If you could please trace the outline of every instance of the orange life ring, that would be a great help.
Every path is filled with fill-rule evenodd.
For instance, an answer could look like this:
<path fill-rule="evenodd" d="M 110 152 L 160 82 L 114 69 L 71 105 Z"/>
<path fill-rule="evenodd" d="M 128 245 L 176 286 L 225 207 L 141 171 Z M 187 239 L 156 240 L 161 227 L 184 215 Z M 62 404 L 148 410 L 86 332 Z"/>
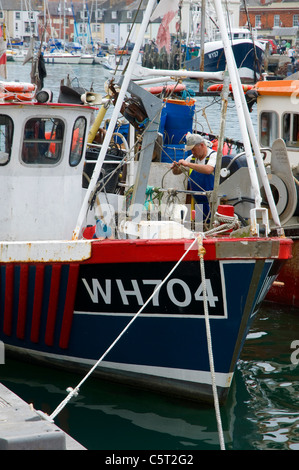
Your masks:
<path fill-rule="evenodd" d="M 176 85 L 156 86 L 157 87 L 146 88 L 146 90 L 155 95 L 164 92 L 167 94 L 168 94 L 174 91 L 175 92 L 180 92 L 185 90 L 186 88 L 186 86 L 182 84 L 176 84 Z"/>
<path fill-rule="evenodd" d="M 222 91 L 223 87 L 223 84 L 217 84 L 219 85 L 214 84 L 216 85 L 212 85 L 207 88 L 207 91 L 211 92 L 212 91 Z M 242 88 L 244 92 L 244 93 L 253 88 L 253 85 L 246 85 L 242 84 Z M 232 86 L 230 83 L 229 87 L 229 91 L 232 91 Z"/>
<path fill-rule="evenodd" d="M 21 93 L 34 92 L 36 89 L 36 85 L 30 83 L 18 82 L 2 82 L 4 81 L 0 82 L 0 91 L 3 92 L 12 92 L 16 93 L 21 92 Z"/>
<path fill-rule="evenodd" d="M 34 99 L 35 93 L 27 92 L 29 93 L 15 92 L 0 92 L 0 101 L 31 101 Z"/>

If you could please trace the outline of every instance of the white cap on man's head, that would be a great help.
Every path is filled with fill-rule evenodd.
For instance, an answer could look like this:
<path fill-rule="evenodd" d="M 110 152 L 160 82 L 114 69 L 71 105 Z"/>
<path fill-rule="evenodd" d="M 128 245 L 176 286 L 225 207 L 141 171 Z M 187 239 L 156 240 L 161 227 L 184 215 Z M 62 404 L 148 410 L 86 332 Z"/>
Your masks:
<path fill-rule="evenodd" d="M 198 134 L 194 134 L 188 133 L 186 137 L 186 140 L 185 151 L 192 150 L 195 145 L 202 143 L 205 143 L 209 148 L 211 145 L 211 143 Z"/>

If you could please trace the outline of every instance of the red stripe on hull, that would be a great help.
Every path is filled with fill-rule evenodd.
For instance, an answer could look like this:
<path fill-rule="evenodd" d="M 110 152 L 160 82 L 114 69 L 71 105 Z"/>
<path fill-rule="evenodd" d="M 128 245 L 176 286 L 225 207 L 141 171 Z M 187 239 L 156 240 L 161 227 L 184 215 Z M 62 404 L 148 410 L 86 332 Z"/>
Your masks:
<path fill-rule="evenodd" d="M 92 246 L 92 256 L 87 260 L 83 262 L 89 264 L 100 263 L 111 263 L 146 262 L 155 262 L 158 260 L 162 262 L 177 261 L 184 255 L 194 240 L 192 239 L 142 240 L 95 240 L 91 242 Z M 242 239 L 232 238 L 218 238 L 205 239 L 203 245 L 206 251 L 205 256 L 205 260 L 225 259 L 242 259 L 242 256 L 238 257 L 237 252 L 233 249 L 233 245 L 241 241 L 246 246 L 254 245 L 258 241 L 261 245 L 271 239 L 251 238 Z M 276 239 L 275 242 L 279 244 L 279 254 L 274 254 L 272 258 L 283 259 L 290 259 L 292 241 L 287 239 Z M 199 257 L 198 252 L 198 245 L 196 242 L 183 261 L 198 261 Z M 230 256 L 227 251 L 226 256 L 221 258 L 217 257 L 217 244 L 227 245 L 227 248 L 232 247 Z"/>
<path fill-rule="evenodd" d="M 12 325 L 13 303 L 13 298 L 14 276 L 14 264 L 10 264 L 6 266 L 5 273 L 5 301 L 4 312 L 3 331 L 6 335 L 10 336 L 12 333 Z"/>
<path fill-rule="evenodd" d="M 30 338 L 32 342 L 38 343 L 39 339 L 40 329 L 40 324 L 42 305 L 43 296 L 44 276 L 44 265 L 39 263 L 36 267 L 35 278 L 34 297 L 33 310 L 32 315 L 31 334 Z"/>
<path fill-rule="evenodd" d="M 52 267 L 52 272 L 50 292 L 47 319 L 46 329 L 45 336 L 45 342 L 48 346 L 52 346 L 54 342 L 54 335 L 56 319 L 58 302 L 60 281 L 61 273 L 61 264 L 54 264 Z"/>
<path fill-rule="evenodd" d="M 63 317 L 60 338 L 59 347 L 66 349 L 68 346 L 71 329 L 72 323 L 75 300 L 77 287 L 78 278 L 79 270 L 79 264 L 72 264 L 69 268 L 69 273 L 67 289 L 66 295 L 64 312 Z"/>
<path fill-rule="evenodd" d="M 26 317 L 27 308 L 28 288 L 28 281 L 29 265 L 23 263 L 20 267 L 20 282 L 19 293 L 18 310 L 18 314 L 16 334 L 17 338 L 24 339 L 25 335 Z"/>

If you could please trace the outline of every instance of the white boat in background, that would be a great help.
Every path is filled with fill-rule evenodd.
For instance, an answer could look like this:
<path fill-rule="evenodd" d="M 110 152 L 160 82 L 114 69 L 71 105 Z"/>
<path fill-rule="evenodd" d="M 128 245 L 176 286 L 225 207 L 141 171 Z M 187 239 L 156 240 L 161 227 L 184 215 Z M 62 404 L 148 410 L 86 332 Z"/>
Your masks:
<path fill-rule="evenodd" d="M 15 54 L 13 56 L 13 61 L 16 62 L 23 62 L 25 59 L 27 55 L 28 51 L 28 49 L 20 49 L 18 50 L 14 50 Z"/>
<path fill-rule="evenodd" d="M 6 60 L 9 61 L 14 61 L 15 59 L 16 51 L 15 51 L 12 49 L 7 49 L 6 52 Z"/>
<path fill-rule="evenodd" d="M 43 56 L 46 64 L 79 64 L 81 58 L 81 54 L 79 53 L 74 54 L 63 51 L 57 51 L 53 52 L 45 52 Z"/>
<path fill-rule="evenodd" d="M 79 63 L 80 64 L 92 65 L 94 63 L 95 57 L 93 54 L 82 53 L 80 58 Z"/>
<path fill-rule="evenodd" d="M 100 65 L 109 70 L 114 70 L 117 68 L 118 71 L 123 71 L 127 64 L 129 59 L 130 59 L 130 55 L 122 55 L 108 54 L 100 61 Z"/>

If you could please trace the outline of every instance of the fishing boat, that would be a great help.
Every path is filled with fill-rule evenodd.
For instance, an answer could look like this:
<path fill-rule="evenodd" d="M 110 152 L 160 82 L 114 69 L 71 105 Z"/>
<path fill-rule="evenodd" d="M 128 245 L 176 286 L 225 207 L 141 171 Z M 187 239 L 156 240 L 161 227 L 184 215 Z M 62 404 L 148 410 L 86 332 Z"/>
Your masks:
<path fill-rule="evenodd" d="M 298 243 L 299 237 L 299 229 L 298 218 L 299 214 L 298 191 L 299 170 L 298 166 L 299 158 L 299 124 L 298 103 L 299 81 L 290 77 L 285 80 L 265 80 L 258 82 L 254 88 L 247 92 L 247 98 L 250 108 L 256 103 L 258 120 L 258 135 L 261 146 L 265 148 L 265 162 L 271 186 L 279 213 L 281 222 L 284 228 L 285 234 L 293 240 L 293 258 L 286 263 L 279 276 L 267 295 L 266 300 L 294 307 L 299 307 L 299 247 Z M 274 155 L 268 150 L 278 138 L 279 142 L 278 153 Z"/>
<path fill-rule="evenodd" d="M 292 241 L 284 236 L 263 166 L 259 167 L 278 236 L 269 237 L 268 209 L 261 207 L 255 165 L 248 136 L 244 134 L 247 168 L 257 206 L 251 210 L 250 232 L 240 237 L 239 224 L 229 205 L 219 204 L 214 227 L 206 230 L 193 219 L 187 221 L 188 207 L 176 198 L 178 193 L 189 194 L 182 180 L 164 180 L 170 166 L 168 162 L 152 161 L 159 132 L 165 100 L 131 80 L 140 47 L 155 1 L 149 0 L 140 32 L 125 75 L 109 82 L 105 99 L 90 91 L 80 96 L 62 86 L 59 103 L 52 102 L 48 90 L 39 90 L 31 101 L 20 100 L 27 87 L 20 84 L 2 85 L 3 94 L 10 93 L 9 99 L 1 101 L 1 127 L 0 244 L 1 255 L 0 266 L 0 338 L 9 354 L 40 363 L 121 381 L 183 398 L 224 403 L 227 397 L 237 361 L 251 323 L 261 303 L 285 262 L 291 257 Z M 111 145 L 120 112 L 130 123 L 130 136 L 132 128 L 143 134 L 137 145 L 138 155 L 133 154 L 121 136 L 122 146 Z M 109 101 L 115 105 L 100 148 L 97 143 L 98 130 Z M 150 182 L 162 171 L 164 177 L 155 199 Z M 238 78 L 232 65 L 231 77 L 235 98 L 238 99 Z M 239 106 L 240 122 L 244 133 L 244 108 Z M 95 165 L 85 185 L 87 164 Z M 228 43 L 228 63 L 232 60 Z M 154 200 L 158 201 L 157 213 L 154 209 Z M 98 113 L 97 103 L 104 103 Z"/>
<path fill-rule="evenodd" d="M 240 77 L 243 83 L 250 82 L 256 82 L 261 76 L 264 57 L 264 46 L 257 40 L 253 39 L 249 30 L 241 28 L 235 28 L 228 33 L 230 38 L 233 52 Z M 226 66 L 226 58 L 220 32 L 217 34 L 214 41 L 204 43 L 204 70 L 212 72 L 220 71 L 224 71 Z M 187 70 L 200 70 L 200 63 L 201 59 L 200 48 L 192 47 L 192 54 L 189 50 L 186 54 L 187 59 L 184 64 Z M 194 56 L 197 49 L 197 56 Z M 189 55 L 193 56 L 188 60 Z"/>

